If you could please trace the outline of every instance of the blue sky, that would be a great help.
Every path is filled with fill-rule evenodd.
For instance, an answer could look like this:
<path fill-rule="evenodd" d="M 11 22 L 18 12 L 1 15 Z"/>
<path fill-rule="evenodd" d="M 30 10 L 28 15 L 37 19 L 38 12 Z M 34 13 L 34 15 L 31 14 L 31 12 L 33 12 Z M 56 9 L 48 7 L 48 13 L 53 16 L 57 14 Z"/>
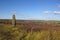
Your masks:
<path fill-rule="evenodd" d="M 20 19 L 29 20 L 60 20 L 60 0 L 0 0 L 0 19 L 11 19 L 13 14 L 15 13 L 16 17 L 16 19 Z"/>

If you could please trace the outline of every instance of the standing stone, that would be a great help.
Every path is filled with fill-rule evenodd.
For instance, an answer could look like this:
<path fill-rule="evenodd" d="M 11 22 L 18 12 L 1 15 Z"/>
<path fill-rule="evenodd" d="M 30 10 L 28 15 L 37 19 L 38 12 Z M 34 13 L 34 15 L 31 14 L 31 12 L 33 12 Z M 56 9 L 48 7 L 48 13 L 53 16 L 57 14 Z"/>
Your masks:
<path fill-rule="evenodd" d="M 15 28 L 16 25 L 16 22 L 15 15 L 13 15 L 12 18 L 12 24 Z"/>

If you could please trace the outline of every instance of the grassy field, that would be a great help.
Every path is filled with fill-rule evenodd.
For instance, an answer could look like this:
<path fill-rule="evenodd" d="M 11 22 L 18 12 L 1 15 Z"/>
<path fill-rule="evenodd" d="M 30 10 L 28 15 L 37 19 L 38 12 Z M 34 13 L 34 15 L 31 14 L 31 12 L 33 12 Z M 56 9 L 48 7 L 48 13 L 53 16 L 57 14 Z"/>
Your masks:
<path fill-rule="evenodd" d="M 60 40 L 60 21 L 49 21 L 35 20 L 36 21 L 32 20 L 31 21 L 29 20 L 22 20 L 18 21 L 20 20 L 16 21 L 16 26 L 12 26 L 11 20 L 0 20 L 0 40 Z"/>
<path fill-rule="evenodd" d="M 57 21 L 56 23 L 52 22 L 47 22 L 49 23 L 45 22 L 39 22 L 41 23 L 37 22 L 32 22 L 28 23 L 30 22 L 24 23 L 26 22 L 22 23 L 18 25 L 17 24 L 14 28 L 12 25 L 8 24 L 0 24 L 0 40 L 60 40 L 60 25 Z"/>

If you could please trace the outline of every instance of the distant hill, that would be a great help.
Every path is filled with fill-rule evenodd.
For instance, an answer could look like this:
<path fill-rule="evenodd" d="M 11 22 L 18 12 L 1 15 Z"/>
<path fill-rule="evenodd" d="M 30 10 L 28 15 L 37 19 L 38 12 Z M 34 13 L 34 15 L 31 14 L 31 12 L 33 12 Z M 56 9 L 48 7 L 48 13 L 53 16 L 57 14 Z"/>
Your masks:
<path fill-rule="evenodd" d="M 50 20 L 16 20 L 16 25 L 25 25 L 23 26 L 27 29 L 35 29 L 33 30 L 42 29 L 60 29 L 60 21 Z M 12 25 L 12 20 L 10 19 L 0 19 L 0 24 L 7 24 L 8 26 L 8 24 Z"/>
<path fill-rule="evenodd" d="M 22 23 L 20 22 L 24 23 L 23 22 L 29 23 L 27 22 L 36 22 L 41 23 L 39 22 L 45 23 L 49 22 L 50 23 L 60 23 L 60 21 L 54 20 L 16 20 L 16 23 Z M 12 19 L 0 19 L 0 23 L 12 23 Z"/>

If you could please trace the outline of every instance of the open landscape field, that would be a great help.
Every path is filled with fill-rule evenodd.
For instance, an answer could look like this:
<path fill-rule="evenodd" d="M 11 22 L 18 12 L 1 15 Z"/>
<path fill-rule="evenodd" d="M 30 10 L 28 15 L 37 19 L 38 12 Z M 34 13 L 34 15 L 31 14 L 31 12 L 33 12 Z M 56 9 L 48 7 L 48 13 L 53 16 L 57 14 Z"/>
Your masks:
<path fill-rule="evenodd" d="M 12 26 L 12 22 L 11 21 L 13 20 L 8 19 L 10 20 L 6 19 L 0 19 L 0 40 L 60 40 L 60 21 L 53 21 L 49 20 L 51 21 L 41 20 L 16 20 L 16 26 Z"/>
<path fill-rule="evenodd" d="M 0 40 L 60 40 L 60 0 L 0 0 Z"/>

